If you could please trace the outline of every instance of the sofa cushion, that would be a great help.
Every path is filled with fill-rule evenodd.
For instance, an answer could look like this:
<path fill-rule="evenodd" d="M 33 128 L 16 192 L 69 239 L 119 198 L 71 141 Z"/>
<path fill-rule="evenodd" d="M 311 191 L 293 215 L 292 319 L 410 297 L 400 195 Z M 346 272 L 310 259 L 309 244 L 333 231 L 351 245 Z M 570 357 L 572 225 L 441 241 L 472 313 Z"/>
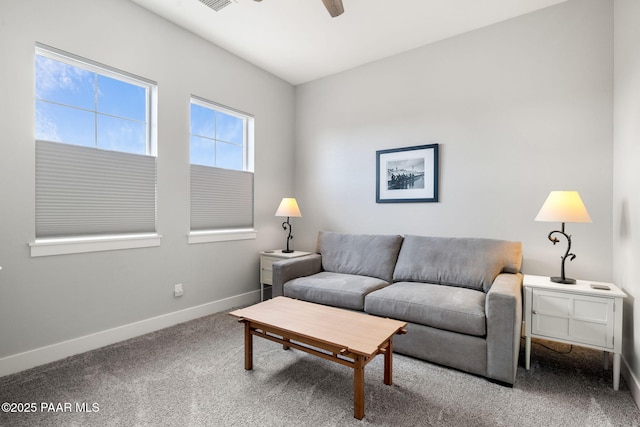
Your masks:
<path fill-rule="evenodd" d="M 329 272 L 322 272 L 313 275 L 294 279 L 284 284 L 284 296 L 327 305 L 362 311 L 364 308 L 364 302 L 365 296 L 371 292 L 388 285 L 388 283 L 380 279 L 376 278 L 346 274 Z"/>
<path fill-rule="evenodd" d="M 399 282 L 371 293 L 366 296 L 364 309 L 367 313 L 378 316 L 391 318 L 441 329 L 476 336 L 484 336 L 486 332 L 485 299 L 486 295 L 484 292 L 463 288 L 423 283 Z"/>
<path fill-rule="evenodd" d="M 501 273 L 516 273 L 520 271 L 522 260 L 522 249 L 521 242 L 476 238 L 452 238 L 417 236 L 405 236 L 398 258 L 393 277 L 394 282 L 408 281 L 413 282 L 424 282 L 469 288 L 488 292 L 496 276 Z"/>
<path fill-rule="evenodd" d="M 322 254 L 322 266 L 325 271 L 338 273 L 359 275 L 379 278 L 387 282 L 391 283 L 396 262 L 403 238 L 398 235 L 361 235 L 326 232 L 321 231 L 318 235 L 316 252 Z"/>

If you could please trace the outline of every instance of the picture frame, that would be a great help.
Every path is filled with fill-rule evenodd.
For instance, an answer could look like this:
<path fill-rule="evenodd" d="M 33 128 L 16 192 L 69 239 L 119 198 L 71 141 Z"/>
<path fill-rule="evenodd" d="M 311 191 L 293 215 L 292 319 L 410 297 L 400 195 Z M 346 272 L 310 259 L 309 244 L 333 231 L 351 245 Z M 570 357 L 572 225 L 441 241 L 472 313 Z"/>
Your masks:
<path fill-rule="evenodd" d="M 439 148 L 439 144 L 424 145 L 382 150 L 376 151 L 376 203 L 411 203 L 438 202 Z"/>

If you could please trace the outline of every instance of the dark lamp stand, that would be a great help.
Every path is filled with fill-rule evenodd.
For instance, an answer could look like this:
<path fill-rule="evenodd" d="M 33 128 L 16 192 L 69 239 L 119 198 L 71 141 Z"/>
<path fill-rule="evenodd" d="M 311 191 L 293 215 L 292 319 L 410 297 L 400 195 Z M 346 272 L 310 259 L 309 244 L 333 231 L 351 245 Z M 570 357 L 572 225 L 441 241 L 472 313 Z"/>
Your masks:
<path fill-rule="evenodd" d="M 556 230 L 549 233 L 548 238 L 554 245 L 560 241 L 557 237 L 553 236 L 556 233 L 563 235 L 567 240 L 568 245 L 565 254 L 560 258 L 562 259 L 561 266 L 561 277 L 551 277 L 551 281 L 554 282 L 564 284 L 575 284 L 577 280 L 565 277 L 565 263 L 568 257 L 570 261 L 576 258 L 576 254 L 570 253 L 571 245 L 571 236 L 565 233 L 565 224 L 566 223 L 562 222 L 561 231 Z"/>
<path fill-rule="evenodd" d="M 289 241 L 294 238 L 293 237 L 291 233 L 292 233 L 292 227 L 289 221 L 289 217 L 287 217 L 286 222 L 285 220 L 282 224 L 282 228 L 286 231 L 287 229 L 289 232 L 287 238 L 286 245 L 286 249 L 282 249 L 282 253 L 293 253 L 294 251 L 289 248 Z"/>

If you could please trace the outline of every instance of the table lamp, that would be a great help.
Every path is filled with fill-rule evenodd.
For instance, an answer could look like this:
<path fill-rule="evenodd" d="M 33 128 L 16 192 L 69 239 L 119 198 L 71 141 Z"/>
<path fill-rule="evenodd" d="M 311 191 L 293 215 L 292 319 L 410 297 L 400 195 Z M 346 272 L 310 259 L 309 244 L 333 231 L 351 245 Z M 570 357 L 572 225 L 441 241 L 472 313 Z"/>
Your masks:
<path fill-rule="evenodd" d="M 293 237 L 291 233 L 292 230 L 290 222 L 290 217 L 302 217 L 299 207 L 295 198 L 283 198 L 274 216 L 281 217 L 286 217 L 287 219 L 282 223 L 282 227 L 285 231 L 288 230 L 288 234 L 286 244 L 286 249 L 281 250 L 284 253 L 291 253 L 295 251 L 289 249 L 289 242 Z"/>
<path fill-rule="evenodd" d="M 553 222 L 561 222 L 561 230 L 555 230 L 550 232 L 548 236 L 549 239 L 554 245 L 560 241 L 554 234 L 558 233 L 562 235 L 567 239 L 568 245 L 567 249 L 562 259 L 560 277 L 550 277 L 551 281 L 564 284 L 575 284 L 577 280 L 565 277 L 565 263 L 567 259 L 571 260 L 575 259 L 576 255 L 570 252 L 571 246 L 571 236 L 565 233 L 565 222 L 580 223 L 591 222 L 591 219 L 581 198 L 577 191 L 551 191 L 535 219 L 535 221 Z"/>

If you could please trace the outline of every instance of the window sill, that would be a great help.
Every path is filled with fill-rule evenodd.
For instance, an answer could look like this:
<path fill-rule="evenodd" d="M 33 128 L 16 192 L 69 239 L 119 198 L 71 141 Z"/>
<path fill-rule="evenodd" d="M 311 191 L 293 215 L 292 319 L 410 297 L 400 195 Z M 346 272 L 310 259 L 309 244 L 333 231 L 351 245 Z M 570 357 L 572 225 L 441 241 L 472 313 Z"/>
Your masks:
<path fill-rule="evenodd" d="M 257 231 L 253 229 L 234 229 L 232 230 L 218 230 L 196 231 L 190 232 L 188 236 L 188 243 L 193 244 L 228 241 L 243 240 L 251 240 L 256 238 Z"/>
<path fill-rule="evenodd" d="M 116 235 L 102 236 L 96 236 L 72 238 L 38 239 L 33 242 L 29 243 L 31 253 L 31 257 L 36 257 L 93 252 L 127 249 L 151 247 L 160 246 L 162 236 L 155 233 L 149 234 Z"/>

